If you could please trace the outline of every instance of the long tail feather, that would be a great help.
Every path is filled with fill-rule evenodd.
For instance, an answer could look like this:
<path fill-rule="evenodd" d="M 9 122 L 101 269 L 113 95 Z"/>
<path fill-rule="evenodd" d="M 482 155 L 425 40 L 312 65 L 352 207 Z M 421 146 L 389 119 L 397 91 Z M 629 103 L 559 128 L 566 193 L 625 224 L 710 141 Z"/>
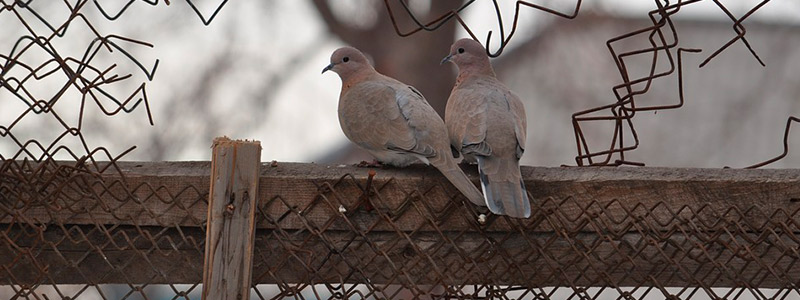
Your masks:
<path fill-rule="evenodd" d="M 480 177 L 486 204 L 493 213 L 500 215 L 506 215 L 517 218 L 528 218 L 531 214 L 531 210 L 530 203 L 525 186 L 521 178 L 518 163 L 514 161 L 513 166 L 501 167 L 489 164 L 509 164 L 512 162 L 502 161 L 498 158 L 487 158 L 478 156 L 478 164 Z M 500 176 L 499 172 L 515 172 L 508 176 Z"/>
<path fill-rule="evenodd" d="M 470 180 L 453 159 L 448 159 L 439 164 L 434 164 L 435 167 L 473 204 L 485 207 L 484 198 L 480 191 Z"/>

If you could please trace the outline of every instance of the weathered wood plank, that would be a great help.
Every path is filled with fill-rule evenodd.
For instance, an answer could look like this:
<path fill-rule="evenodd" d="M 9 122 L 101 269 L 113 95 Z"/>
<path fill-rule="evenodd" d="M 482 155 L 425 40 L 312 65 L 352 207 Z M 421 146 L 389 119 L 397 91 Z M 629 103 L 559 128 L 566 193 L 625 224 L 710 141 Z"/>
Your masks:
<path fill-rule="evenodd" d="M 724 286 L 785 287 L 799 281 L 800 170 L 732 170 L 643 168 L 522 168 L 526 184 L 536 200 L 531 220 L 519 220 L 490 216 L 485 224 L 479 224 L 474 217 L 480 209 L 466 203 L 433 168 L 418 166 L 402 169 L 378 169 L 370 198 L 375 209 L 371 211 L 358 205 L 369 169 L 341 166 L 279 163 L 260 166 L 253 277 L 256 283 L 331 282 L 363 282 L 365 277 L 375 284 L 480 284 L 542 286 Z M 75 188 L 53 202 L 0 196 L 0 267 L 0 276 L 24 283 L 197 283 L 202 277 L 203 226 L 206 219 L 210 163 L 206 162 L 159 163 L 119 163 L 126 177 L 124 185 L 137 187 L 125 198 L 121 179 L 109 176 L 101 182 L 88 180 L 93 193 Z M 339 213 L 340 204 L 347 212 Z"/>
<path fill-rule="evenodd" d="M 711 228 L 744 222 L 755 229 L 768 222 L 800 222 L 800 215 L 792 213 L 800 209 L 800 170 L 681 169 L 665 168 L 556 168 L 522 167 L 523 176 L 534 201 L 533 218 L 522 221 L 491 217 L 483 230 L 504 231 L 519 226 L 531 230 L 545 232 L 564 227 L 574 230 L 590 231 L 597 230 L 626 231 L 640 229 L 669 231 L 672 223 L 689 221 L 706 224 Z M 358 206 L 369 169 L 350 166 L 286 163 L 279 163 L 274 168 L 268 164 L 260 166 L 258 228 L 271 229 L 277 226 L 287 229 L 315 227 L 334 229 L 344 229 L 346 224 L 334 218 L 340 205 L 347 209 L 351 221 L 364 228 L 375 230 L 460 230 L 479 227 L 474 216 L 487 210 L 467 204 L 454 188 L 433 168 L 424 166 L 378 169 L 372 186 L 376 192 L 370 199 L 378 211 L 365 211 Z M 203 226 L 206 218 L 210 163 L 206 162 L 164 162 L 160 163 L 122 162 L 118 164 L 125 175 L 125 181 L 112 174 L 104 177 L 102 182 L 90 181 L 93 193 L 80 193 L 68 190 L 53 203 L 33 203 L 12 199 L 0 204 L 0 223 L 13 222 L 15 215 L 33 223 L 104 224 L 132 224 L 162 226 Z M 464 166 L 477 185 L 475 166 Z M 558 216 L 556 224 L 545 218 Z"/>
<path fill-rule="evenodd" d="M 472 284 L 519 285 L 530 287 L 559 286 L 671 286 L 682 287 L 701 286 L 779 288 L 791 286 L 800 280 L 800 259 L 797 255 L 798 242 L 787 235 L 773 235 L 739 232 L 711 235 L 700 233 L 676 233 L 663 238 L 656 233 L 626 233 L 616 238 L 596 233 L 555 234 L 533 233 L 442 233 L 423 232 L 405 236 L 392 232 L 371 232 L 368 241 L 352 231 L 329 231 L 318 233 L 303 231 L 258 230 L 254 246 L 253 282 L 268 284 L 307 283 L 365 283 L 367 277 L 372 285 L 403 284 L 408 287 L 439 284 L 459 286 Z M 8 278 L 13 273 L 15 284 L 196 283 L 202 279 L 203 254 L 202 249 L 203 231 L 199 228 L 161 230 L 152 228 L 141 230 L 129 226 L 110 228 L 111 236 L 128 235 L 131 244 L 120 238 L 116 244 L 109 242 L 109 235 L 99 233 L 90 225 L 73 226 L 66 232 L 58 228 L 50 228 L 35 234 L 23 234 L 27 230 L 0 225 L 1 230 L 14 238 L 14 245 L 31 251 L 12 251 L 10 247 L 0 247 L 0 278 Z"/>
<path fill-rule="evenodd" d="M 227 138 L 215 138 L 213 146 L 213 152 L 206 233 L 205 254 L 203 273 L 203 299 L 249 299 L 252 276 L 253 256 L 253 247 L 255 231 L 255 215 L 258 191 L 258 179 L 260 163 L 261 147 L 259 142 L 241 141 L 234 141 Z"/>
<path fill-rule="evenodd" d="M 197 283 L 202 281 L 203 261 L 203 249 L 205 234 L 201 228 L 193 227 L 180 229 L 174 228 L 119 226 L 100 227 L 93 225 L 52 226 L 46 227 L 0 224 L 0 236 L 4 237 L 0 251 L 0 284 L 26 284 L 33 286 L 40 284 L 90 284 L 94 283 L 125 284 L 136 284 Z"/>

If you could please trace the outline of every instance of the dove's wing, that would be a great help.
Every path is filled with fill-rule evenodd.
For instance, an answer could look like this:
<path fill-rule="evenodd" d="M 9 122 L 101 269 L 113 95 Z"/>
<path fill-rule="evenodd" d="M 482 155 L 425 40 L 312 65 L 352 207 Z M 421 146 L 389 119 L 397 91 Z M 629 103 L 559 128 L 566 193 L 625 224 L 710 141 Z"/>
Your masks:
<path fill-rule="evenodd" d="M 507 91 L 507 98 L 509 102 L 512 115 L 513 115 L 515 127 L 515 132 L 517 143 L 516 156 L 518 160 L 522 157 L 525 147 L 526 138 L 527 130 L 527 121 L 525 109 L 523 104 L 519 97 L 511 91 Z"/>
<path fill-rule="evenodd" d="M 410 87 L 401 85 L 391 85 L 378 81 L 366 81 L 351 87 L 346 94 L 342 95 L 339 108 L 340 124 L 345 134 L 350 140 L 363 147 L 370 150 L 389 150 L 414 153 L 426 157 L 436 156 L 436 151 L 430 143 L 426 143 L 425 138 L 430 136 L 430 122 L 426 116 L 431 113 L 436 114 L 420 94 Z"/>
<path fill-rule="evenodd" d="M 451 145 L 457 150 L 464 154 L 470 154 L 487 156 L 491 154 L 491 149 L 486 142 L 487 120 L 487 113 L 488 103 L 485 98 L 485 95 L 480 93 L 480 91 L 472 87 L 461 87 L 453 90 L 448 100 L 445 117 Z"/>

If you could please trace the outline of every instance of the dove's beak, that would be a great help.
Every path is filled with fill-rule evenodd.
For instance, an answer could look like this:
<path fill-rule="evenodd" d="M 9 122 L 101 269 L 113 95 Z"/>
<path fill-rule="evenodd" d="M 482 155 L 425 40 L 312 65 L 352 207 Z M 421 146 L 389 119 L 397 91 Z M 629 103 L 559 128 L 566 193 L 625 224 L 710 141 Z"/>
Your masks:
<path fill-rule="evenodd" d="M 336 64 L 332 63 L 328 65 L 322 70 L 322 73 L 326 73 L 325 72 L 333 69 L 335 65 Z"/>
<path fill-rule="evenodd" d="M 440 65 L 445 63 L 450 62 L 453 56 L 451 53 L 450 55 L 449 55 L 442 59 L 442 62 L 441 60 Z"/>

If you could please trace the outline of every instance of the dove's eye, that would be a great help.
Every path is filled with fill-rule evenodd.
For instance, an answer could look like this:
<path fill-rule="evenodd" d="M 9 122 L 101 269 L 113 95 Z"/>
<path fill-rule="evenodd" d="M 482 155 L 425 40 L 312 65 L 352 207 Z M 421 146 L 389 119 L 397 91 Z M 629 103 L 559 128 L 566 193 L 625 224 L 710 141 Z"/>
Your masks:
<path fill-rule="evenodd" d="M 346 63 L 347 62 L 349 61 L 349 57 L 345 57 L 341 60 Z"/>
<path fill-rule="evenodd" d="M 464 53 L 465 51 L 465 49 L 463 48 L 459 48 L 457 49 L 458 53 Z"/>

